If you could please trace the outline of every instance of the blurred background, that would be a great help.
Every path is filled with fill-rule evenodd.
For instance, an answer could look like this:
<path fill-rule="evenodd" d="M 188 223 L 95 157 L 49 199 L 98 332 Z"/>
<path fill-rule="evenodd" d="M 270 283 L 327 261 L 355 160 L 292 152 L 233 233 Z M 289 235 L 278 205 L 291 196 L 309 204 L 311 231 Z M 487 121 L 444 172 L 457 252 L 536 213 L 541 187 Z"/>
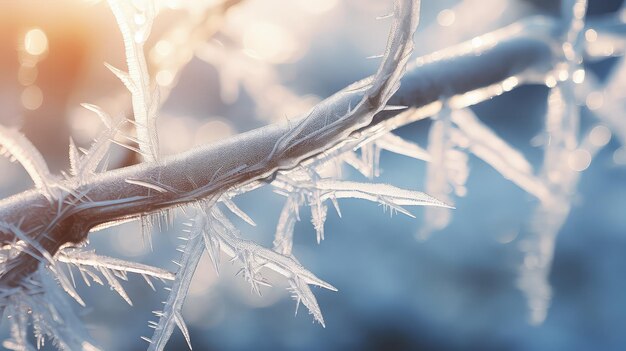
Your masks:
<path fill-rule="evenodd" d="M 303 306 L 294 318 L 295 304 L 279 277 L 269 277 L 275 285 L 256 296 L 244 280 L 234 274 L 240 269 L 223 258 L 219 277 L 206 257 L 200 263 L 183 312 L 196 350 L 453 350 L 470 349 L 493 350 L 623 350 L 626 346 L 626 279 L 626 153 L 615 138 L 604 147 L 582 175 L 574 207 L 558 237 L 550 279 L 554 296 L 544 324 L 529 326 L 526 301 L 515 285 L 522 256 L 519 245 L 531 227 L 529 222 L 536 200 L 472 155 L 466 196 L 457 199 L 450 226 L 421 241 L 418 237 L 424 209 L 410 208 L 416 219 L 385 213 L 371 202 L 343 200 L 341 219 L 331 210 L 326 223 L 326 239 L 317 246 L 308 208 L 302 211 L 296 230 L 294 253 L 304 266 L 339 289 L 338 293 L 314 289 L 326 321 L 326 329 L 312 322 Z M 392 1 L 334 0 L 264 0 L 179 2 L 163 0 L 146 47 L 149 68 L 163 99 L 158 122 L 162 154 L 172 154 L 302 113 L 319 100 L 374 72 L 379 62 L 365 57 L 379 54 L 384 47 L 390 21 L 375 18 L 390 12 Z M 40 150 L 55 173 L 68 168 L 68 137 L 86 147 L 102 127 L 97 117 L 78 105 L 83 102 L 95 104 L 114 116 L 131 116 L 130 94 L 102 62 L 125 69 L 123 41 L 107 3 L 72 0 L 36 1 L 0 2 L 0 124 L 19 128 Z M 421 23 L 415 38 L 417 55 L 433 52 L 533 15 L 559 15 L 558 0 L 422 0 Z M 167 296 L 160 283 L 154 293 L 141 277 L 133 277 L 124 285 L 135 305 L 131 307 L 107 287 L 77 285 L 88 307 L 79 311 L 98 343 L 106 350 L 142 350 L 148 345 L 138 337 L 152 335 L 147 323 Z M 471 108 L 477 116 L 539 169 L 543 151 L 530 143 L 543 129 L 548 91 L 545 86 L 523 86 Z M 153 250 L 143 243 L 138 222 L 90 234 L 90 246 L 100 253 L 175 270 L 180 220 L 172 228 L 153 233 Z M 266 187 L 236 198 L 237 204 L 257 222 L 256 228 L 234 219 L 245 236 L 270 247 L 284 198 Z M 382 153 L 380 182 L 417 190 L 423 190 L 427 164 L 390 153 Z M 0 157 L 0 196 L 6 197 L 33 186 L 20 166 Z M 399 129 L 396 133 L 426 147 L 429 121 L 422 121 Z M 622 7 L 622 0 L 589 0 L 589 17 L 614 13 Z M 586 66 L 602 80 L 610 76 L 618 59 L 610 58 Z M 138 161 L 123 148 L 112 150 L 111 167 L 121 167 Z M 187 349 L 182 333 L 176 330 L 167 349 Z M 583 107 L 583 124 L 593 119 L 591 108 Z M 367 180 L 347 167 L 345 173 L 353 179 Z"/>

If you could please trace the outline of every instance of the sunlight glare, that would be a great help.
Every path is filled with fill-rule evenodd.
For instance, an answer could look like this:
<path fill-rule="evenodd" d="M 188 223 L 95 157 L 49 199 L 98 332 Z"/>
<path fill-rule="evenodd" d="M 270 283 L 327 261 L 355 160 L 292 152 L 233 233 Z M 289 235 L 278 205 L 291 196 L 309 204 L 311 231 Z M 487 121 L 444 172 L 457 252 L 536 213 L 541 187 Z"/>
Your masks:
<path fill-rule="evenodd" d="M 39 56 L 45 53 L 48 49 L 48 40 L 46 35 L 42 29 L 38 28 L 33 28 L 26 33 L 24 41 L 24 48 L 27 53 L 34 56 Z"/>
<path fill-rule="evenodd" d="M 244 52 L 251 57 L 264 61 L 272 63 L 283 63 L 287 62 L 293 58 L 299 49 L 299 45 L 295 37 L 284 28 L 272 23 L 259 21 L 250 24 L 245 30 L 243 37 Z"/>

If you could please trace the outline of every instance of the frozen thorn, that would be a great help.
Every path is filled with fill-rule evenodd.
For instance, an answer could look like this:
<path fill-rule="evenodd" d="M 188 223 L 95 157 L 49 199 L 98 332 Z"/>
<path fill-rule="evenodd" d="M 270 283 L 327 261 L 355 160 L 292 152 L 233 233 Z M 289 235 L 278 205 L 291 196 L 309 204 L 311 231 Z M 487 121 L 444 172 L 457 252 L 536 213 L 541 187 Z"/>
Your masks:
<path fill-rule="evenodd" d="M 140 337 L 140 338 L 145 341 L 149 343 L 150 344 L 152 344 L 152 340 L 147 337 L 143 336 Z"/>
<path fill-rule="evenodd" d="M 133 93 L 136 91 L 136 87 L 129 74 L 105 62 L 104 64 L 106 68 L 107 68 L 120 80 L 131 93 Z"/>
<path fill-rule="evenodd" d="M 91 104 L 85 103 L 81 103 L 80 105 L 84 108 L 95 113 L 101 120 L 107 129 L 111 129 L 112 127 L 112 120 L 109 114 L 103 111 L 99 106 Z"/>
<path fill-rule="evenodd" d="M 386 105 L 383 109 L 383 111 L 390 111 L 403 110 L 408 108 L 408 106 L 398 105 Z"/>
<path fill-rule="evenodd" d="M 169 191 L 160 186 L 154 183 L 147 181 L 132 179 L 126 179 L 125 182 L 131 184 L 137 185 L 150 189 L 155 190 L 161 193 L 165 193 Z"/>

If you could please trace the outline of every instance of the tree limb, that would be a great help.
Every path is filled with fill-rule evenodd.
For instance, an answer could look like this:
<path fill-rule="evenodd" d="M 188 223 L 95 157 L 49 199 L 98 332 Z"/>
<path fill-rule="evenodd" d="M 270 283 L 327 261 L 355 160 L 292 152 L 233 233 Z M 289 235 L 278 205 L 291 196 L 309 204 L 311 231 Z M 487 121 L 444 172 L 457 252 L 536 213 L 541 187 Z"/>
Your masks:
<path fill-rule="evenodd" d="M 343 114 L 330 113 L 339 110 L 349 112 L 357 107 L 352 92 L 367 88 L 374 79 L 368 78 L 354 84 L 318 105 L 319 111 L 295 122 L 275 124 L 247 132 L 217 143 L 200 147 L 153 163 L 145 163 L 99 174 L 80 187 L 64 192 L 65 196 L 52 204 L 38 191 L 31 190 L 0 201 L 0 221 L 19 224 L 20 229 L 38 242 L 53 255 L 63 246 L 84 241 L 90 229 L 97 225 L 139 216 L 209 198 L 226 189 L 238 187 L 255 182 L 271 181 L 277 171 L 290 169 L 335 147 L 343 141 L 338 135 L 344 132 L 363 133 L 383 125 L 389 130 L 411 122 L 406 118 L 401 121 L 394 119 L 401 111 L 381 111 L 363 126 L 357 125 L 334 133 L 319 133 L 330 125 L 339 121 Z M 423 108 L 445 97 L 457 98 L 458 104 L 469 105 L 492 97 L 498 90 L 483 90 L 497 85 L 509 77 L 518 77 L 519 83 L 538 82 L 552 69 L 558 51 L 554 49 L 561 34 L 560 25 L 557 21 L 544 18 L 537 18 L 518 23 L 452 48 L 416 59 L 411 63 L 399 89 L 390 100 L 389 104 Z M 19 255 L 0 278 L 2 286 L 19 286 L 20 279 L 36 269 L 39 261 L 27 255 Z M 16 240 L 14 234 L 0 230 L 0 239 L 4 245 Z M 277 147 L 288 135 L 291 143 L 277 152 Z"/>

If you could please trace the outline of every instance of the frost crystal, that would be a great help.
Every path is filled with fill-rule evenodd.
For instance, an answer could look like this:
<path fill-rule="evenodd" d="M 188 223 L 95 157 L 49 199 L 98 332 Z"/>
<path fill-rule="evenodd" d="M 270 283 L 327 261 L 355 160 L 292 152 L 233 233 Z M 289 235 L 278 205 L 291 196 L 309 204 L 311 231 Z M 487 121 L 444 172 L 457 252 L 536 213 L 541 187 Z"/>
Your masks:
<path fill-rule="evenodd" d="M 9 157 L 11 161 L 16 161 L 20 163 L 28 173 L 37 188 L 41 190 L 43 194 L 50 200 L 54 197 L 53 193 L 54 178 L 51 174 L 43 157 L 35 147 L 24 135 L 17 131 L 12 130 L 0 125 L 0 154 Z"/>

